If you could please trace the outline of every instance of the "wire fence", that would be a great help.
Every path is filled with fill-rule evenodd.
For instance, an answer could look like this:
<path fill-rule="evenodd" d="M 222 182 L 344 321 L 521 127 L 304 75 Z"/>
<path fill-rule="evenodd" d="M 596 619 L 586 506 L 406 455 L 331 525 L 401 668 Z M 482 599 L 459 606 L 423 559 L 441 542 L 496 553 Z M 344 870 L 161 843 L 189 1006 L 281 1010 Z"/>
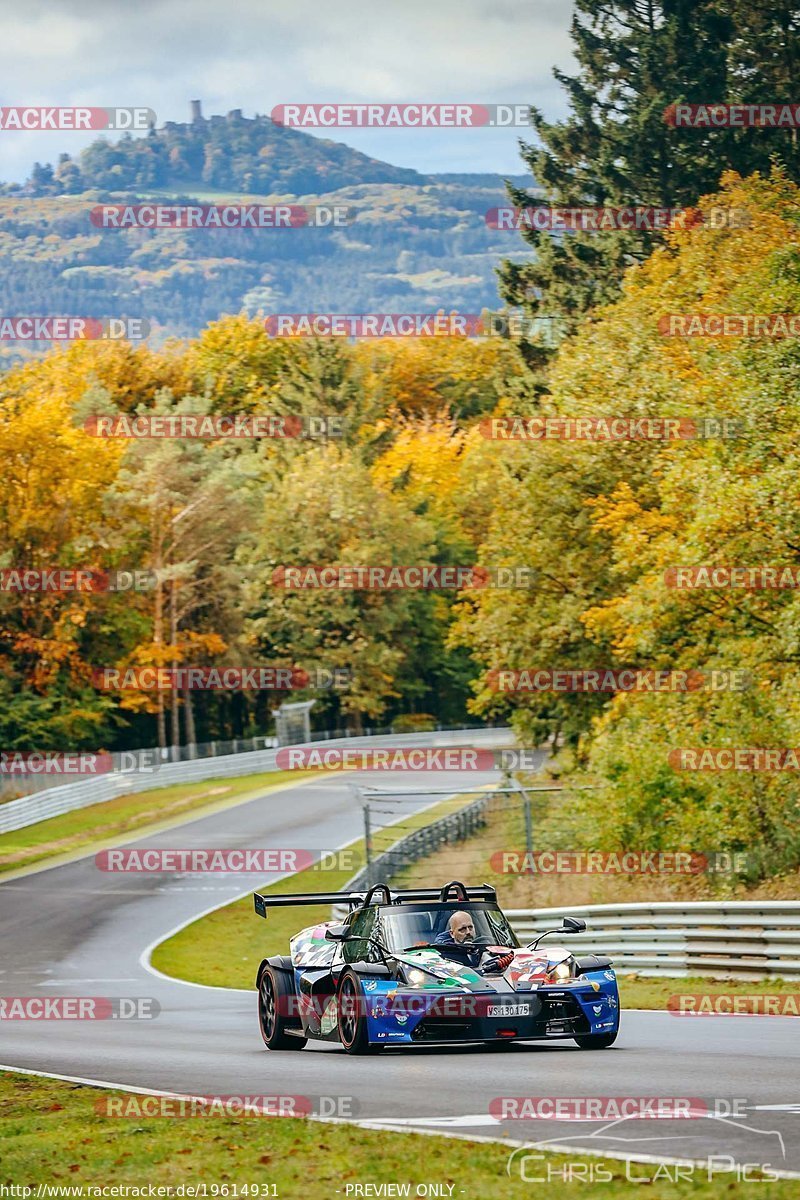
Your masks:
<path fill-rule="evenodd" d="M 485 826 L 489 795 L 483 795 L 465 806 L 430 823 L 403 834 L 403 823 L 391 822 L 392 832 L 401 834 L 398 843 L 373 859 L 370 853 L 368 863 L 352 886 L 357 890 L 363 886 L 367 887 L 376 882 L 388 882 L 400 872 L 419 860 L 426 858 L 445 846 L 468 838 Z M 375 816 L 392 814 L 392 809 L 377 808 L 369 803 L 368 810 L 369 814 L 365 840 L 368 846 L 374 837 L 375 828 L 372 822 Z"/>
<path fill-rule="evenodd" d="M 365 816 L 365 840 L 378 841 L 387 827 L 402 840 L 390 853 L 372 854 L 371 883 L 395 880 L 396 887 L 430 887 L 452 877 L 475 882 L 491 882 L 523 903 L 536 897 L 540 903 L 558 903 L 561 897 L 594 900 L 651 897 L 665 900 L 696 892 L 695 882 L 702 876 L 699 889 L 707 894 L 728 892 L 746 880 L 749 859 L 746 853 L 705 849 L 654 850 L 646 848 L 597 850 L 598 829 L 594 817 L 588 821 L 578 793 L 598 791 L 593 785 L 518 784 L 486 793 L 480 806 L 481 822 L 461 833 L 457 823 L 444 819 L 431 823 L 429 835 L 419 830 L 419 819 L 397 817 L 405 800 L 413 799 L 413 792 L 402 797 L 362 788 L 360 796 Z"/>
<path fill-rule="evenodd" d="M 391 849 L 376 856 L 352 886 L 357 890 L 366 882 L 388 882 L 402 872 L 404 886 L 426 885 L 430 883 L 430 865 L 426 862 L 432 855 L 458 844 L 457 857 L 458 867 L 465 875 L 477 879 L 493 872 L 492 857 L 513 850 L 520 853 L 533 853 L 535 794 L 542 791 L 561 791 L 560 788 L 523 787 L 515 782 L 508 786 L 493 788 L 455 812 L 447 815 L 422 828 L 416 823 L 396 819 L 404 803 L 419 797 L 412 792 L 393 794 L 361 788 L 361 798 L 365 816 L 365 842 L 374 841 L 378 832 L 389 827 L 401 839 Z M 465 788 L 460 795 L 465 797 L 470 794 Z"/>

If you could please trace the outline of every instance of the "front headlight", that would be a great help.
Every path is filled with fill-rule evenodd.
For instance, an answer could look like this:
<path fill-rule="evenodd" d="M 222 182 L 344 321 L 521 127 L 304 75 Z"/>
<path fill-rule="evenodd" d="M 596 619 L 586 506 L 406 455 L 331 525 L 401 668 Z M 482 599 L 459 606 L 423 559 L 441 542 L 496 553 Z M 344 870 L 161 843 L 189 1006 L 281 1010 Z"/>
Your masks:
<path fill-rule="evenodd" d="M 570 965 L 566 962 L 561 962 L 549 970 L 548 974 L 557 979 L 562 980 L 569 979 L 571 976 L 571 970 Z"/>
<path fill-rule="evenodd" d="M 420 970 L 415 968 L 411 968 L 406 971 L 408 983 L 414 986 L 422 986 L 426 981 L 426 974 Z"/>

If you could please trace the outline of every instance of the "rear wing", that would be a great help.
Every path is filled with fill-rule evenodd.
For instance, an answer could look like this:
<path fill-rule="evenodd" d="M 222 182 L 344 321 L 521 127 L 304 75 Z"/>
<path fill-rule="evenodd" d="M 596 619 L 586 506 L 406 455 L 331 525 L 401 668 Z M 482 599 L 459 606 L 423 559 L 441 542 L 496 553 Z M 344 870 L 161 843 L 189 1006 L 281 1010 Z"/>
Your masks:
<path fill-rule="evenodd" d="M 387 884 L 375 884 L 366 892 L 303 893 L 265 896 L 254 892 L 254 907 L 257 915 L 266 918 L 268 908 L 303 906 L 316 904 L 329 905 L 348 903 L 351 911 L 374 904 L 383 905 L 401 904 L 405 902 L 462 903 L 473 901 L 484 901 L 497 902 L 496 888 L 487 884 L 469 887 L 458 881 L 453 881 L 438 889 L 414 889 L 393 892 Z"/>
<path fill-rule="evenodd" d="M 339 903 L 347 903 L 353 908 L 360 907 L 364 900 L 364 893 L 342 892 L 318 893 L 303 893 L 265 896 L 256 892 L 254 896 L 254 907 L 257 915 L 266 918 L 268 908 L 277 908 L 318 904 L 325 905 L 331 905 Z"/>

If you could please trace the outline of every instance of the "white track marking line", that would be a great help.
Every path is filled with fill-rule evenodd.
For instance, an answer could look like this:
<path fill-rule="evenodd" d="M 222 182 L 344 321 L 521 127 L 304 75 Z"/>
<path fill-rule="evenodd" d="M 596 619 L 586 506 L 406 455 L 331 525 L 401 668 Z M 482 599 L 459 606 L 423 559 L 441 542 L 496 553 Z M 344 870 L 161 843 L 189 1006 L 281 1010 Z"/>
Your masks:
<path fill-rule="evenodd" d="M 37 986 L 61 986 L 80 983 L 100 983 L 140 982 L 139 977 L 76 977 L 74 978 L 66 978 L 54 980 L 47 980 Z"/>
<path fill-rule="evenodd" d="M 140 966 L 151 974 L 165 981 L 208 990 L 217 990 L 250 994 L 254 993 L 255 989 L 230 988 L 217 985 L 205 985 L 164 974 L 152 964 L 151 958 L 158 946 L 167 941 L 192 924 L 210 914 L 251 894 L 255 889 L 251 886 L 215 904 L 185 920 L 150 943 L 142 952 L 138 960 Z M 438 796 L 429 804 L 414 810 L 414 815 L 428 810 L 443 802 Z M 362 839 L 355 837 L 333 848 L 334 853 L 347 848 Z M 299 873 L 295 871 L 284 873 L 267 885 L 272 886 Z M 387 823 L 386 828 L 405 820 L 409 814 L 401 813 L 395 820 Z M 461 793 L 456 788 L 451 795 L 456 796 Z M 486 788 L 493 786 L 489 784 L 481 787 Z"/>
<path fill-rule="evenodd" d="M 399 1133 L 407 1132 L 411 1136 L 430 1136 L 523 1148 L 532 1147 L 532 1143 L 504 1137 L 490 1137 L 476 1134 L 471 1136 L 422 1128 L 413 1130 L 401 1129 L 390 1118 L 383 1121 L 353 1120 L 336 1117 L 318 1117 L 312 1115 L 301 1119 L 327 1124 L 350 1125 L 365 1129 Z M 137 1094 L 162 1096 L 173 1098 L 194 1099 L 191 1094 L 144 1088 L 144 1087 L 37 1070 L 0 1063 L 0 1070 L 75 1083 L 98 1088 L 102 1087 Z M 547 1145 L 547 1150 L 553 1153 L 573 1153 L 577 1150 L 589 1157 L 657 1164 L 668 1164 L 707 1167 L 710 1160 L 677 1158 L 667 1158 L 645 1154 L 624 1154 L 613 1151 L 602 1151 L 552 1143 Z M 800 1179 L 800 1173 L 769 1169 L 776 1178 Z"/>
<path fill-rule="evenodd" d="M 494 1126 L 498 1126 L 502 1124 L 501 1120 L 486 1113 L 481 1114 L 443 1117 L 391 1118 L 362 1119 L 361 1125 L 368 1128 L 374 1125 L 381 1127 L 388 1123 L 399 1126 L 414 1126 L 420 1124 L 434 1127 L 441 1127 Z"/>

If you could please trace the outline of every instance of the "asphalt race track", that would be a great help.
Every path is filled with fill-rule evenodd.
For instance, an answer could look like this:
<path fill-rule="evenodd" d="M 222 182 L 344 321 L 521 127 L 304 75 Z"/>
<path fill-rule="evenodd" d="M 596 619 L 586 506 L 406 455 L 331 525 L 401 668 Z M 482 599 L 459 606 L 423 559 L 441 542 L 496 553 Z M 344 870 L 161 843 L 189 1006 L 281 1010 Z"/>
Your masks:
<path fill-rule="evenodd" d="M 316 1111 L 385 1125 L 471 1136 L 508 1138 L 510 1145 L 537 1143 L 665 1160 L 729 1156 L 739 1163 L 767 1164 L 780 1172 L 800 1173 L 800 1019 L 773 1017 L 676 1017 L 663 1012 L 623 1012 L 622 1031 L 613 1050 L 585 1053 L 569 1042 L 504 1046 L 500 1049 L 423 1047 L 362 1059 L 311 1043 L 300 1052 L 269 1053 L 257 1029 L 255 993 L 191 986 L 159 976 L 147 966 L 147 951 L 180 925 L 264 882 L 248 875 L 104 874 L 89 857 L 0 883 L 3 946 L 0 995 L 154 997 L 162 1008 L 156 1020 L 104 1021 L 0 1021 L 0 1064 L 123 1086 L 197 1095 L 306 1095 Z M 361 814 L 345 776 L 333 775 L 253 800 L 129 844 L 143 847 L 336 848 L 361 835 Z M 687 1120 L 559 1121 L 498 1121 L 489 1115 L 490 1101 L 501 1096 L 695 1097 L 720 1115 Z M 493 781 L 492 773 L 414 773 L 413 786 L 460 790 Z M 359 777 L 360 781 L 395 787 L 384 772 Z M 421 796 L 407 810 L 430 804 L 434 798 Z M 444 744 L 446 735 L 430 735 L 431 744 Z M 235 952 L 235 947 L 220 945 L 219 956 Z"/>

